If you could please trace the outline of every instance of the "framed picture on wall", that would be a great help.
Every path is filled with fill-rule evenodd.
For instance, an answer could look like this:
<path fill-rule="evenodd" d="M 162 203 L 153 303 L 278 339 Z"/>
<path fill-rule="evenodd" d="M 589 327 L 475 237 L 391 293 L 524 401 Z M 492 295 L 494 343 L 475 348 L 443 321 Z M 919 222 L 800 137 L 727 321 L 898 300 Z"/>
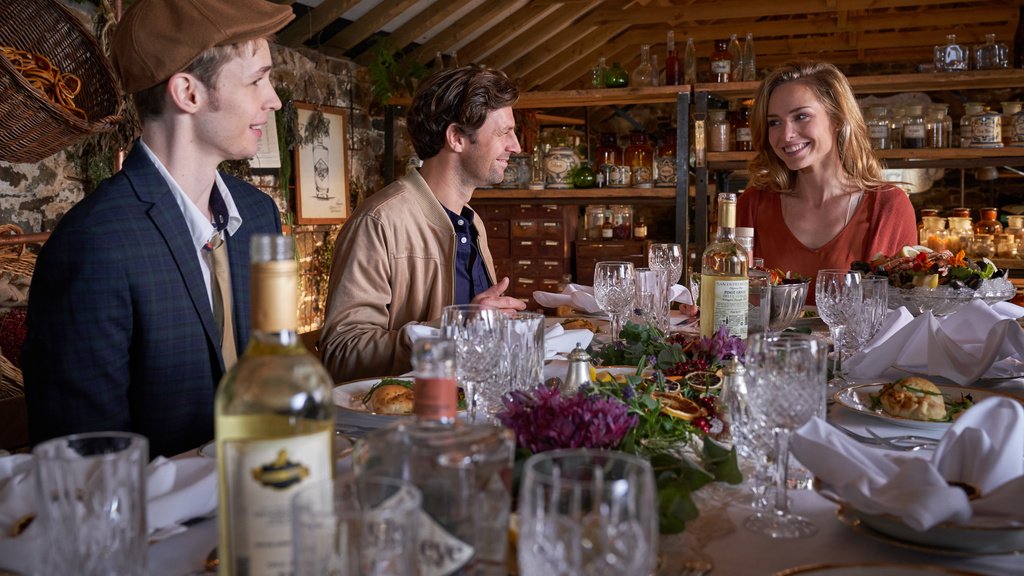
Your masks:
<path fill-rule="evenodd" d="M 315 111 L 320 111 L 327 123 L 327 131 L 312 142 L 295 147 L 294 169 L 296 185 L 296 215 L 298 224 L 336 224 L 344 222 L 349 212 L 349 171 L 347 121 L 347 112 L 343 109 L 334 107 L 295 102 L 300 133 L 305 134 L 306 127 Z"/>

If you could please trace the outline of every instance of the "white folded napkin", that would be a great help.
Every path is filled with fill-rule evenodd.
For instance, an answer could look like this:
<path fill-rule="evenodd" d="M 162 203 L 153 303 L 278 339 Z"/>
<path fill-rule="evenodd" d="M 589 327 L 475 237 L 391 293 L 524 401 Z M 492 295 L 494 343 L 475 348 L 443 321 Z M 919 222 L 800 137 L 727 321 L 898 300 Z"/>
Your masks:
<path fill-rule="evenodd" d="M 186 530 L 182 523 L 188 520 L 211 515 L 217 510 L 218 499 L 216 465 L 216 460 L 212 458 L 194 457 L 170 460 L 159 456 L 147 465 L 147 532 L 150 541 L 159 540 Z"/>
<path fill-rule="evenodd" d="M 827 485 L 828 490 L 857 510 L 869 514 L 888 514 L 897 516 L 915 530 L 924 531 L 942 522 L 991 526 L 1024 526 L 1024 507 L 1019 506 L 1024 499 L 1024 407 L 1015 399 L 993 396 L 978 403 L 958 418 L 944 435 L 930 459 L 893 455 L 855 441 L 819 418 L 812 419 L 793 434 L 791 444 L 793 455 Z M 949 485 L 950 481 L 970 484 L 980 491 L 981 497 L 971 502 L 962 488 Z"/>
<path fill-rule="evenodd" d="M 542 306 L 549 308 L 556 308 L 560 306 L 570 306 L 575 309 L 591 314 L 597 314 L 602 312 L 593 295 L 593 287 L 576 284 L 570 284 L 560 293 L 537 291 L 533 293 L 534 300 Z M 693 304 L 693 300 L 689 290 L 682 285 L 674 284 L 670 289 L 670 300 L 686 304 Z"/>
<path fill-rule="evenodd" d="M 30 454 L 16 454 L 0 457 L 0 568 L 13 571 L 17 573 L 30 574 L 39 567 L 38 559 L 44 548 L 42 533 L 38 523 L 33 521 L 18 537 L 11 537 L 13 524 L 33 513 L 36 507 L 36 490 L 34 474 L 34 460 Z"/>
<path fill-rule="evenodd" d="M 1015 319 L 1024 315 L 1024 308 L 1006 303 L 990 306 L 981 301 L 973 301 L 947 317 L 937 318 L 929 312 L 914 317 L 903 307 L 888 313 L 879 332 L 864 348 L 844 363 L 848 374 L 854 379 L 872 379 L 880 377 L 900 377 L 908 372 L 943 377 L 962 385 L 971 383 L 980 378 L 1010 378 L 1024 375 L 1024 331 Z"/>
<path fill-rule="evenodd" d="M 594 337 L 594 333 L 586 329 L 579 329 L 565 330 L 562 325 L 556 323 L 545 330 L 544 340 L 545 356 L 545 360 L 551 360 L 555 358 L 560 354 L 566 354 L 572 351 L 578 342 L 584 349 L 588 346 Z"/>

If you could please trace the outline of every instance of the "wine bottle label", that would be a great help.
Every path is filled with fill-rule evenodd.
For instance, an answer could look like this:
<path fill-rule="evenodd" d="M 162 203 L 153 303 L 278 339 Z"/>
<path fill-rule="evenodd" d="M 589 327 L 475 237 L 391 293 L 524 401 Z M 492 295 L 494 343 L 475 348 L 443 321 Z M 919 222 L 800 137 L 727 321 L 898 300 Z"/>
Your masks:
<path fill-rule="evenodd" d="M 712 73 L 715 74 L 727 74 L 731 73 L 732 68 L 732 64 L 731 60 L 727 59 L 723 59 L 721 60 L 711 60 L 710 64 Z"/>
<path fill-rule="evenodd" d="M 749 142 L 752 141 L 752 133 L 750 127 L 741 127 L 736 129 L 736 137 L 737 141 Z"/>
<path fill-rule="evenodd" d="M 747 316 L 749 300 L 749 283 L 748 279 L 726 280 L 715 280 L 711 278 L 706 278 L 714 283 L 714 291 L 713 324 L 716 328 L 726 323 L 730 335 L 746 339 L 747 333 Z"/>
<path fill-rule="evenodd" d="M 231 440 L 222 442 L 222 453 L 217 456 L 224 459 L 227 484 L 229 524 L 231 532 L 231 552 L 236 574 L 287 574 L 292 572 L 292 548 L 291 498 L 296 491 L 318 480 L 331 478 L 333 461 L 331 447 L 333 430 L 328 429 L 307 435 L 261 440 Z M 221 506 L 221 514 L 225 513 L 225 507 Z"/>
<path fill-rule="evenodd" d="M 420 513 L 419 536 L 419 576 L 444 576 L 452 574 L 466 565 L 473 558 L 475 550 L 472 546 L 451 534 L 428 514 L 421 509 Z"/>

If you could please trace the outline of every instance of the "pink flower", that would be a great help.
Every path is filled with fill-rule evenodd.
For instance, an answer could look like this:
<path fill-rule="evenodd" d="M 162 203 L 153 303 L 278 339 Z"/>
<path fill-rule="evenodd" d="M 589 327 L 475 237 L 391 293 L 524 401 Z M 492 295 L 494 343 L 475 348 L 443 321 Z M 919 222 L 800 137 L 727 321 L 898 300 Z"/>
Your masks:
<path fill-rule="evenodd" d="M 629 414 L 628 406 L 615 398 L 592 395 L 583 390 L 571 396 L 562 396 L 557 388 L 540 385 L 531 392 L 513 391 L 504 401 L 504 410 L 498 414 L 498 419 L 515 433 L 518 446 L 535 453 L 564 448 L 588 448 L 609 449 L 616 448 L 625 436 L 637 424 L 637 416 Z"/>

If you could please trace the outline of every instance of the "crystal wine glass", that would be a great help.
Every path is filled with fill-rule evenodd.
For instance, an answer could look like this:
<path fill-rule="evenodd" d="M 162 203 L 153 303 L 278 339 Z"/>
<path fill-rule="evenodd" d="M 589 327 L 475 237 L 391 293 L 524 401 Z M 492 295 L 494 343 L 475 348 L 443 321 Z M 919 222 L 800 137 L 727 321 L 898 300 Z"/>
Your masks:
<path fill-rule="evenodd" d="M 836 269 L 824 269 L 819 271 L 816 277 L 815 296 L 819 316 L 828 325 L 834 349 L 833 376 L 829 381 L 830 393 L 841 387 L 845 381 L 842 370 L 842 358 L 844 349 L 845 329 L 856 321 L 862 302 L 861 274 L 859 272 Z"/>
<path fill-rule="evenodd" d="M 649 460 L 621 452 L 583 449 L 568 449 L 540 453 L 530 457 L 525 464 L 519 498 L 520 529 L 518 555 L 520 573 L 550 576 L 573 576 L 581 574 L 595 574 L 611 576 L 629 576 L 652 574 L 658 556 L 657 497 L 652 469 Z"/>
<path fill-rule="evenodd" d="M 652 243 L 648 251 L 648 266 L 652 269 L 662 269 L 667 270 L 666 285 L 666 291 L 670 290 L 673 285 L 679 282 L 683 269 L 683 259 L 682 248 L 680 244 L 672 243 Z M 691 298 L 695 298 L 695 295 L 691 294 Z"/>
<path fill-rule="evenodd" d="M 850 342 L 854 351 L 860 351 L 878 332 L 888 311 L 888 293 L 889 283 L 886 277 L 871 276 L 862 278 L 861 284 L 862 288 L 862 302 L 856 322 L 855 328 L 852 332 Z"/>
<path fill-rule="evenodd" d="M 636 310 L 646 323 L 655 327 L 665 335 L 669 334 L 669 309 L 668 292 L 664 289 L 665 283 L 666 271 L 662 269 L 638 268 L 635 271 L 635 302 Z"/>
<path fill-rule="evenodd" d="M 748 338 L 745 354 L 745 364 L 750 382 L 747 388 L 747 399 L 750 417 L 756 426 L 764 426 L 774 437 L 775 486 L 773 507 L 757 512 L 745 520 L 745 526 L 754 531 L 776 538 L 803 538 L 815 534 L 817 529 L 811 521 L 789 511 L 787 495 L 790 433 L 815 416 L 824 416 L 826 382 L 827 344 L 814 335 L 795 333 L 784 333 L 779 335 L 755 334 Z"/>
<path fill-rule="evenodd" d="M 456 380 L 466 393 L 468 418 L 474 422 L 490 418 L 501 408 L 501 397 L 508 389 L 509 382 L 505 376 L 507 364 L 504 360 L 507 353 L 505 343 L 505 316 L 500 310 L 480 305 L 467 304 L 447 306 L 442 309 L 441 324 L 441 336 L 456 341 Z"/>
<path fill-rule="evenodd" d="M 599 307 L 610 316 L 610 336 L 613 341 L 617 340 L 623 324 L 624 316 L 631 310 L 634 300 L 634 266 L 631 262 L 609 261 L 596 263 L 594 277 L 594 296 Z"/>

